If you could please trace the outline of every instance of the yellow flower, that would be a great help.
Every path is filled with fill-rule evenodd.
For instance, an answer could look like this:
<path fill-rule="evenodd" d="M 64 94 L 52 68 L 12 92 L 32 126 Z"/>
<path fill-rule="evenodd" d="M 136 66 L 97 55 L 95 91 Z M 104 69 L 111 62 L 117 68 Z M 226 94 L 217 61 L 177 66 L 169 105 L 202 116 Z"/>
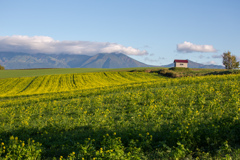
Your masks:
<path fill-rule="evenodd" d="M 1 144 L 2 145 L 4 145 L 3 141 Z"/>
<path fill-rule="evenodd" d="M 75 152 L 72 152 L 72 154 L 75 154 Z"/>
<path fill-rule="evenodd" d="M 25 143 L 23 141 L 22 146 L 23 148 L 25 144 Z"/>

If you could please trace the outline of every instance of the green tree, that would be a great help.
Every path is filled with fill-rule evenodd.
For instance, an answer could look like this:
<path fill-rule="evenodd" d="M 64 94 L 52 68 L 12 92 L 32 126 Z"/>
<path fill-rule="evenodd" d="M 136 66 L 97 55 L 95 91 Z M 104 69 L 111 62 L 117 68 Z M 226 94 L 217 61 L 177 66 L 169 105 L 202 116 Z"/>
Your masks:
<path fill-rule="evenodd" d="M 225 65 L 225 68 L 228 69 L 232 69 L 239 68 L 239 62 L 237 62 L 236 57 L 237 56 L 231 55 L 231 52 L 227 51 L 229 52 L 223 53 L 222 58 L 223 56 L 223 65 Z"/>
<path fill-rule="evenodd" d="M 4 70 L 6 68 L 0 65 L 0 70 Z"/>

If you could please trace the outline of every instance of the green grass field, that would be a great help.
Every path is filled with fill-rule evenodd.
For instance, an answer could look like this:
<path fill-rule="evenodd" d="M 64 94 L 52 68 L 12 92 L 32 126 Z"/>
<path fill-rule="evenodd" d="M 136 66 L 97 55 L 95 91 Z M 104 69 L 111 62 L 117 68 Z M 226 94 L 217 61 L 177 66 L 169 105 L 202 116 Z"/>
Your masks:
<path fill-rule="evenodd" d="M 135 68 L 118 68 L 114 69 L 104 68 L 62 68 L 44 69 L 25 69 L 19 70 L 0 70 L 0 78 L 9 78 L 22 77 L 26 77 L 41 76 L 48 75 L 67 74 L 82 73 L 95 72 L 114 71 L 124 71 L 137 70 L 156 69 L 161 69 L 158 67 L 139 67 Z"/>
<path fill-rule="evenodd" d="M 239 147 L 240 141 L 240 91 L 240 74 L 197 76 L 193 77 L 171 78 L 163 77 L 156 73 L 137 72 L 133 69 L 129 69 L 96 72 L 86 73 L 79 73 L 80 69 L 73 70 L 67 74 L 63 74 L 63 68 L 60 74 L 45 69 L 46 73 L 42 70 L 36 76 L 29 73 L 15 78 L 4 78 L 0 79 L 0 154 L 0 159 L 102 159 L 240 159 L 240 151 Z M 126 73 L 122 70 L 135 71 Z"/>

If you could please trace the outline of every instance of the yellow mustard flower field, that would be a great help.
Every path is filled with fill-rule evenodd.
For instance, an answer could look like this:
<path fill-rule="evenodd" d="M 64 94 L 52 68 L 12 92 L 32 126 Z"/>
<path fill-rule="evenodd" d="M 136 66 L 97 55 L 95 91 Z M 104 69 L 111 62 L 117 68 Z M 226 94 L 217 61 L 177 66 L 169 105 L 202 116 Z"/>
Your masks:
<path fill-rule="evenodd" d="M 161 76 L 156 73 L 134 72 L 96 72 L 94 73 L 47 75 L 43 76 L 0 79 L 0 159 L 83 159 L 163 159 L 240 159 L 240 74 L 199 76 L 193 77 L 169 78 Z"/>

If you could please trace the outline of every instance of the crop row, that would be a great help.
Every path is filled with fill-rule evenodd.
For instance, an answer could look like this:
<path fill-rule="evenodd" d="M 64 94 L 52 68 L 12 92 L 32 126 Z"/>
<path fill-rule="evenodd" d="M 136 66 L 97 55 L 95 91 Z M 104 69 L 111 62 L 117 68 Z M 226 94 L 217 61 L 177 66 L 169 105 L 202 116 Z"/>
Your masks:
<path fill-rule="evenodd" d="M 1 85 L 0 92 L 1 96 L 20 95 L 26 95 L 37 94 L 57 92 L 69 91 L 87 89 L 116 85 L 127 84 L 137 82 L 141 82 L 155 80 L 158 78 L 156 75 L 151 75 L 144 73 L 139 74 L 127 72 L 103 72 L 105 73 L 97 72 L 99 73 L 77 74 L 53 75 L 34 77 L 16 78 L 0 79 L 0 87 Z"/>

